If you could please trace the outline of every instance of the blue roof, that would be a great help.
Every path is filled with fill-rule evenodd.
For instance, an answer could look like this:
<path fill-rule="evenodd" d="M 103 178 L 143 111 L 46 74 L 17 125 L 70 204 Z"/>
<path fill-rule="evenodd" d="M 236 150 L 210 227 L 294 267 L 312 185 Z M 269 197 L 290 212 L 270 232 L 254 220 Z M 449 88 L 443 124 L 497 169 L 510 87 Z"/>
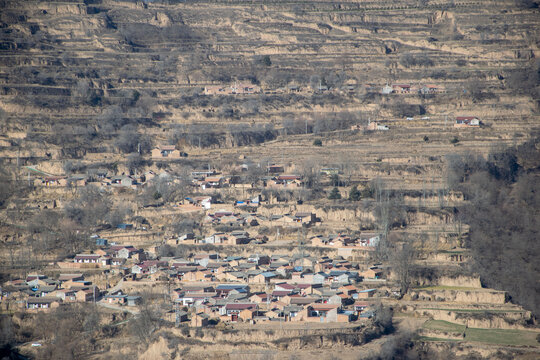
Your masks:
<path fill-rule="evenodd" d="M 277 275 L 273 272 L 264 272 L 260 274 L 263 275 L 265 277 L 272 277 Z"/>
<path fill-rule="evenodd" d="M 377 289 L 365 289 L 367 290 L 363 290 L 359 291 L 359 292 L 363 293 L 375 291 Z"/>
<path fill-rule="evenodd" d="M 376 314 L 372 311 L 368 310 L 369 311 L 365 311 L 360 314 L 360 317 L 363 318 L 369 318 L 374 316 Z"/>
<path fill-rule="evenodd" d="M 238 260 L 242 259 L 242 257 L 240 256 L 229 256 L 225 259 L 229 261 Z"/>
<path fill-rule="evenodd" d="M 242 289 L 247 287 L 249 285 L 239 284 L 221 284 L 217 286 L 216 289 Z"/>
<path fill-rule="evenodd" d="M 108 244 L 108 240 L 106 239 L 101 238 L 97 238 L 95 242 L 96 242 L 96 245 L 106 245 Z"/>

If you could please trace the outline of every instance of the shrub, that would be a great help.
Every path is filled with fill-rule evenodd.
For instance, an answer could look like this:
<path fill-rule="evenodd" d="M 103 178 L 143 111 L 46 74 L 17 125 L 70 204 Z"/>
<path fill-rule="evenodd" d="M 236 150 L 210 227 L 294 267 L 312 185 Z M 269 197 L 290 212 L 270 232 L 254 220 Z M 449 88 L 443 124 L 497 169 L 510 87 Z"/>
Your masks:
<path fill-rule="evenodd" d="M 335 200 L 340 199 L 342 198 L 341 194 L 336 186 L 331 191 L 328 197 L 328 199 Z"/>
<path fill-rule="evenodd" d="M 348 199 L 351 201 L 359 201 L 361 198 L 361 192 L 358 190 L 357 185 L 354 185 L 350 190 Z"/>
<path fill-rule="evenodd" d="M 262 62 L 264 65 L 268 67 L 272 65 L 272 63 L 270 57 L 267 55 L 263 57 Z"/>
<path fill-rule="evenodd" d="M 313 145 L 316 146 L 322 147 L 320 146 L 324 145 L 322 144 L 322 140 L 320 139 L 316 139 L 313 141 Z"/>
<path fill-rule="evenodd" d="M 364 198 L 369 198 L 373 197 L 374 193 L 374 189 L 368 186 L 369 187 L 365 187 L 361 192 L 361 197 Z"/>
<path fill-rule="evenodd" d="M 186 337 L 190 335 L 190 332 L 189 327 L 185 326 L 181 328 L 181 334 Z"/>
<path fill-rule="evenodd" d="M 425 54 L 421 54 L 413 55 L 409 53 L 402 55 L 399 60 L 401 65 L 407 68 L 416 66 L 423 67 L 430 67 L 434 65 L 433 61 Z"/>

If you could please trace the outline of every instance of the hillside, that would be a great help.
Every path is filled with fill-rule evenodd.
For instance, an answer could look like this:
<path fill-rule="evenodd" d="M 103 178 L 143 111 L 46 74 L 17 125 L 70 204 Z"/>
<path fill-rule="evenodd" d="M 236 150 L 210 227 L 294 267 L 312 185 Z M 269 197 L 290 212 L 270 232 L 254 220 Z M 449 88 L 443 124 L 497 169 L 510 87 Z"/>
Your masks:
<path fill-rule="evenodd" d="M 278 1 L 232 1 L 0 0 L 0 276 L 10 286 L 34 272 L 56 278 L 74 267 L 75 256 L 110 250 L 94 239 L 135 246 L 152 261 L 170 257 L 194 260 L 197 255 L 219 254 L 219 258 L 291 254 L 290 268 L 309 267 L 323 271 L 325 258 L 346 262 L 357 271 L 381 270 L 384 283 L 355 283 L 359 289 L 377 288 L 377 302 L 394 310 L 394 334 L 373 323 L 321 331 L 321 342 L 306 329 L 307 343 L 295 328 L 295 342 L 287 342 L 274 324 L 253 329 L 251 344 L 234 333 L 251 330 L 247 324 L 206 330 L 203 334 L 158 326 L 138 355 L 150 357 L 167 343 L 169 358 L 195 357 L 205 349 L 226 359 L 237 350 L 265 358 L 263 331 L 272 331 L 272 345 L 285 356 L 305 358 L 319 347 L 329 359 L 334 349 L 352 349 L 350 357 L 376 358 L 375 353 L 408 347 L 425 359 L 450 351 L 457 356 L 528 356 L 538 354 L 537 299 L 524 288 L 539 270 L 531 261 L 539 249 L 530 239 L 538 235 L 536 190 L 540 121 L 540 15 L 538 2 L 528 0 Z M 82 267 L 80 271 L 110 295 L 110 283 L 158 303 L 146 290 L 171 294 L 171 288 L 159 279 L 151 287 L 135 275 Z M 1 315 L 17 321 L 16 344 L 25 355 L 54 357 L 54 347 L 46 347 L 48 356 L 23 346 L 37 335 L 20 331 L 29 320 L 3 306 Z M 101 332 L 89 358 L 136 336 L 128 329 L 141 315 L 123 320 L 109 342 Z M 493 265 L 498 248 L 505 263 L 518 258 L 508 269 Z M 236 242 L 229 246 L 217 243 L 216 236 L 223 233 Z M 231 337 L 226 351 L 216 345 Z M 120 346 L 118 356 L 129 353 L 127 346 Z M 259 292 L 271 292 L 271 288 L 251 286 Z M 249 231 L 248 241 L 234 232 Z M 528 275 L 512 280 L 524 268 Z M 512 214 L 520 210 L 526 219 Z"/>

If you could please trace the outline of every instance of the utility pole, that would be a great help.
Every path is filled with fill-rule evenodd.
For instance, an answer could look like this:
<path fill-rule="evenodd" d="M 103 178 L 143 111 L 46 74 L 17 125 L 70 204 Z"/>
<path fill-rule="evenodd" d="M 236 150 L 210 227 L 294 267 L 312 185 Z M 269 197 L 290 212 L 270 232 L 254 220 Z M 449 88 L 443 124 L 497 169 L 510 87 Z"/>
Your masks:
<path fill-rule="evenodd" d="M 21 173 L 20 175 L 20 146 L 18 147 L 17 160 L 17 167 L 16 180 L 18 181 L 20 177 Z"/>
<path fill-rule="evenodd" d="M 301 234 L 299 231 L 299 236 L 298 251 L 300 259 L 300 266 L 303 266 L 304 253 L 305 235 L 304 227 L 302 226 L 301 230 Z"/>
<path fill-rule="evenodd" d="M 179 306 L 178 301 L 175 301 L 175 327 L 179 327 L 180 323 L 180 319 Z"/>

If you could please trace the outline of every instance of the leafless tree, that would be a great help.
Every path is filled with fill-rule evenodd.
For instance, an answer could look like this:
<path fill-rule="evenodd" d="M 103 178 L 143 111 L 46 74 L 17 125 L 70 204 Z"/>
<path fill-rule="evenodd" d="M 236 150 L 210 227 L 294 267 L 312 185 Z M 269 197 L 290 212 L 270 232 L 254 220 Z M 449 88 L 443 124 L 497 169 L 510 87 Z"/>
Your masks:
<path fill-rule="evenodd" d="M 93 185 L 89 185 L 77 190 L 77 197 L 66 205 L 65 210 L 67 217 L 76 223 L 88 227 L 95 226 L 104 222 L 111 208 L 112 204 L 109 194 L 105 191 Z"/>
<path fill-rule="evenodd" d="M 140 312 L 129 322 L 129 331 L 142 343 L 148 345 L 151 340 L 151 335 L 160 327 L 160 318 L 161 316 L 158 304 L 155 301 L 158 294 L 148 293 L 141 294 L 142 300 L 142 304 L 140 307 Z"/>
<path fill-rule="evenodd" d="M 320 170 L 320 162 L 314 157 L 304 160 L 301 165 L 301 175 L 302 175 L 305 187 L 309 189 L 318 189 L 320 186 L 320 181 L 321 177 Z"/>
<path fill-rule="evenodd" d="M 409 289 L 411 282 L 411 272 L 414 266 L 414 261 L 417 256 L 417 252 L 413 245 L 406 241 L 401 244 L 396 245 L 390 256 L 392 267 L 392 271 L 396 274 L 397 281 L 400 287 L 400 296 L 404 296 Z"/>
<path fill-rule="evenodd" d="M 130 125 L 125 125 L 127 126 L 122 127 L 115 142 L 115 146 L 124 153 L 145 153 L 149 151 L 152 147 L 152 143 L 149 137 L 139 134 L 134 126 Z"/>

